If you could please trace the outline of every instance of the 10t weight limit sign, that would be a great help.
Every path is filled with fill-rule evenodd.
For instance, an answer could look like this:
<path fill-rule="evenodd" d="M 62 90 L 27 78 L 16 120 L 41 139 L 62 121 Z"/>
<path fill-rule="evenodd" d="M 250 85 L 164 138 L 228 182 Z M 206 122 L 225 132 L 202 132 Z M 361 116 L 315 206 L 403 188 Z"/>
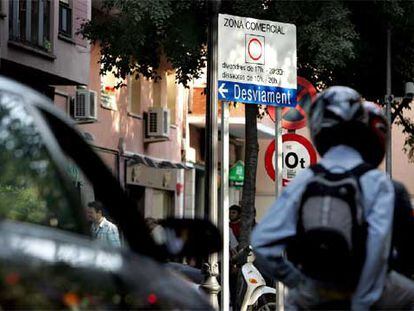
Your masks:
<path fill-rule="evenodd" d="M 296 177 L 299 172 L 311 165 L 316 164 L 317 158 L 316 152 L 311 143 L 311 142 L 301 135 L 293 134 L 286 134 L 282 136 L 283 146 L 282 162 L 283 168 L 283 186 L 286 186 L 292 179 Z M 270 179 L 275 180 L 275 164 L 274 166 L 275 158 L 275 143 L 273 140 L 267 148 L 265 156 L 265 167 Z"/>

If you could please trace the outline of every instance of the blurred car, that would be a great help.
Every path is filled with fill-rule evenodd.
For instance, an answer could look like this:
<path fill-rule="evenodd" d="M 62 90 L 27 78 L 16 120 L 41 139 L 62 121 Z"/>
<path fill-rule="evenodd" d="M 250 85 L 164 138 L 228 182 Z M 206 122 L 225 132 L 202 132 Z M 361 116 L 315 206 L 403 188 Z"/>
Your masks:
<path fill-rule="evenodd" d="M 156 244 L 151 236 L 143 218 L 105 165 L 73 127 L 71 121 L 46 98 L 32 90 L 0 76 L 0 309 L 9 309 L 164 309 L 207 310 L 211 309 L 206 297 L 162 263 L 169 255 L 167 246 Z M 73 167 L 82 172 L 93 186 L 96 196 L 105 206 L 110 216 L 118 225 L 128 246 L 121 248 L 106 247 L 91 239 L 84 209 L 68 172 Z M 176 256 L 205 256 L 220 249 L 219 231 L 210 223 L 200 220 L 196 221 L 175 219 L 164 224 L 172 232 L 176 232 L 175 239 L 184 230 L 190 238 L 184 241 L 183 247 Z"/>

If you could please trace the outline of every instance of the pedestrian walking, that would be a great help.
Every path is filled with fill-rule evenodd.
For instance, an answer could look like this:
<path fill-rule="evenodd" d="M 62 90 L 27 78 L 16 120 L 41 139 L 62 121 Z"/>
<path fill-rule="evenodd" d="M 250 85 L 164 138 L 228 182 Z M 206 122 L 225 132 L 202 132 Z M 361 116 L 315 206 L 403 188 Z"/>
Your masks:
<path fill-rule="evenodd" d="M 88 204 L 87 217 L 90 222 L 91 220 L 91 233 L 93 238 L 104 243 L 106 245 L 116 247 L 120 247 L 121 245 L 119 233 L 117 226 L 108 220 L 103 216 L 103 204 L 98 201 L 93 201 Z"/>
<path fill-rule="evenodd" d="M 241 224 L 240 219 L 241 221 L 241 208 L 239 205 L 235 204 L 229 207 L 229 216 L 230 220 L 229 224 L 233 234 L 237 241 L 239 241 L 240 236 Z"/>

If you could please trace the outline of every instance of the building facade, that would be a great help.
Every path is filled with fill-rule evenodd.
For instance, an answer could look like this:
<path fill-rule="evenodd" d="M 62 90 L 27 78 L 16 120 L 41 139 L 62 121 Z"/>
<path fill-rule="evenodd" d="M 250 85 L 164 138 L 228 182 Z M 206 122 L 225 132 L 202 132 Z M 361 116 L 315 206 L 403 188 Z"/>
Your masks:
<path fill-rule="evenodd" d="M 165 62 L 160 69 L 162 79 L 157 82 L 144 79 L 129 78 L 124 82 L 126 86 L 116 90 L 117 79 L 110 72 L 100 75 L 100 49 L 98 44 L 92 46 L 77 33 L 84 22 L 92 18 L 92 9 L 99 9 L 99 3 L 88 0 L 15 0 L 0 2 L 0 74 L 4 75 L 28 85 L 52 99 L 55 105 L 74 118 L 81 133 L 109 167 L 114 175 L 137 202 L 137 207 L 146 217 L 163 218 L 169 216 L 194 217 L 194 183 L 195 169 L 186 160 L 185 148 L 186 142 L 186 122 L 188 91 L 175 83 L 175 73 Z M 94 192 L 90 185 L 74 167 L 72 174 L 81 194 L 82 200 L 86 203 L 95 199 Z"/>
<path fill-rule="evenodd" d="M 35 1 L 27 0 L 5 0 L 0 2 L 0 74 L 5 75 L 30 86 L 53 99 L 56 85 L 76 85 L 87 84 L 89 79 L 89 43 L 76 33 L 82 23 L 91 17 L 91 0 L 85 0 L 39 0 Z"/>
<path fill-rule="evenodd" d="M 171 216 L 178 217 L 194 217 L 193 175 L 195 171 L 191 163 L 187 163 L 185 152 L 186 130 L 186 117 L 188 104 L 188 90 L 175 83 L 175 72 L 165 62 L 159 69 L 162 79 L 158 81 L 149 80 L 142 77 L 136 79 L 132 76 L 122 81 L 126 86 L 115 88 L 120 81 L 110 72 L 100 74 L 100 45 L 91 45 L 89 76 L 89 82 L 86 87 L 78 88 L 60 86 L 54 101 L 77 121 L 79 130 L 102 158 L 118 180 L 135 200 L 138 208 L 145 217 L 162 218 Z M 80 94 L 86 94 L 92 108 L 84 114 L 79 114 L 80 106 L 77 101 Z M 93 189 L 88 188 L 88 181 L 82 181 L 82 194 L 85 201 L 94 200 Z M 65 100 L 66 95 L 71 99 L 70 104 Z"/>
<path fill-rule="evenodd" d="M 51 98 L 56 105 L 77 121 L 78 127 L 93 148 L 97 151 L 119 181 L 136 201 L 138 209 L 147 217 L 162 218 L 170 216 L 183 217 L 204 217 L 205 117 L 206 110 L 205 79 L 197 80 L 187 89 L 175 83 L 175 73 L 166 61 L 159 68 L 162 79 L 157 81 L 131 77 L 122 82 L 127 86 L 118 89 L 114 87 L 119 81 L 109 72 L 101 75 L 99 61 L 101 55 L 99 45 L 92 46 L 77 33 L 82 23 L 92 17 L 92 4 L 90 0 L 5 0 L 0 2 L 0 73 L 32 87 Z M 258 122 L 259 158 L 257 171 L 256 200 L 257 218 L 260 218 L 274 199 L 274 184 L 265 170 L 264 154 L 274 135 L 274 126 L 270 117 L 266 116 Z M 403 151 L 404 136 L 400 126 L 393 126 L 393 178 L 403 182 L 414 198 L 414 166 Z M 231 166 L 244 159 L 244 106 L 239 104 L 230 108 L 230 146 L 229 153 Z M 87 181 L 79 181 L 84 202 L 94 200 L 94 193 Z M 230 204 L 238 204 L 241 199 L 241 187 L 233 184 L 230 188 Z M 309 138 L 307 130 L 302 128 L 297 133 Z"/>

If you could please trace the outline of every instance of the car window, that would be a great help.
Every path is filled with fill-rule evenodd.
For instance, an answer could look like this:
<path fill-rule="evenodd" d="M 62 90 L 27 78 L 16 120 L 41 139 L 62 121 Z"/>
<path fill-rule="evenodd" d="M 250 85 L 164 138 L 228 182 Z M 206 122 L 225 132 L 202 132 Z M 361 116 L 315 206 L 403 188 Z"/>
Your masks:
<path fill-rule="evenodd" d="M 36 106 L 49 127 L 65 156 L 65 161 L 69 163 L 66 159 L 72 159 L 72 167 L 65 171 L 71 176 L 72 183 L 77 185 L 78 191 L 81 195 L 84 205 L 88 205 L 93 202 L 97 201 L 102 204 L 106 212 L 105 216 L 108 221 L 112 223 L 97 231 L 93 234 L 94 227 L 90 226 L 92 236 L 109 246 L 113 246 L 126 245 L 129 249 L 142 254 L 146 254 L 150 256 L 161 260 L 165 259 L 165 251 L 156 244 L 151 236 L 144 219 L 133 202 L 125 193 L 111 171 L 107 167 L 99 156 L 92 150 L 90 145 L 84 140 L 81 134 L 77 131 L 68 123 L 63 120 L 63 118 L 43 104 L 39 103 Z M 119 241 L 113 237 L 119 235 Z M 101 234 L 106 231 L 110 234 Z"/>
<path fill-rule="evenodd" d="M 84 232 L 82 223 L 72 207 L 69 199 L 70 194 L 59 174 L 56 166 L 46 148 L 42 137 L 32 114 L 28 112 L 28 107 L 24 105 L 20 96 L 0 91 L 0 217 L 3 218 L 54 227 L 80 233 Z"/>
<path fill-rule="evenodd" d="M 82 203 L 84 213 L 88 222 L 88 229 L 93 240 L 97 240 L 102 245 L 113 247 L 120 247 L 126 245 L 126 241 L 122 238 L 122 233 L 116 222 L 110 217 L 108 205 L 107 207 L 104 201 L 99 198 L 95 193 L 94 188 L 95 185 L 89 179 L 80 166 L 67 154 L 63 151 L 65 158 L 65 170 L 78 196 Z"/>

